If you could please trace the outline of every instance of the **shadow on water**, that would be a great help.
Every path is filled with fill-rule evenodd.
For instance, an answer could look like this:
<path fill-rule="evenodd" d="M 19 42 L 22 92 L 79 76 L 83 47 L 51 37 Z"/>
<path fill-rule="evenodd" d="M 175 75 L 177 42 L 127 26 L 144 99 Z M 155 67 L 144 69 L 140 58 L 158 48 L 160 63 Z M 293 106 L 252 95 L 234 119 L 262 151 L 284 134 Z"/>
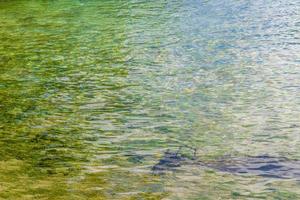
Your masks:
<path fill-rule="evenodd" d="M 173 151 L 167 150 L 164 154 L 162 158 L 152 168 L 152 172 L 155 174 L 163 174 L 169 171 L 176 171 L 180 166 L 187 165 L 196 165 L 202 168 L 210 168 L 221 172 L 225 172 L 237 175 L 255 175 L 268 178 L 288 179 L 292 179 L 300 181 L 300 160 L 291 160 L 284 157 L 276 157 L 268 155 L 249 156 L 243 157 L 224 156 L 220 158 L 210 161 L 203 161 L 196 158 L 196 149 L 190 148 L 193 151 L 193 156 L 189 157 L 181 153 L 182 148 L 188 148 L 190 147 L 179 147 L 178 151 Z"/>

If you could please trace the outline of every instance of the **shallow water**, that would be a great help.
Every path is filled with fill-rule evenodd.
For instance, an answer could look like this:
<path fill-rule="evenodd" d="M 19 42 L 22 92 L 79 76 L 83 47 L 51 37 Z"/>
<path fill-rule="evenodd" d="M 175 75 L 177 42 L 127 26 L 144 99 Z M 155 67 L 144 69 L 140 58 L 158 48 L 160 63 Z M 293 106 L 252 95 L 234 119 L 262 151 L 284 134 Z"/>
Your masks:
<path fill-rule="evenodd" d="M 300 199 L 299 182 L 292 179 L 281 179 L 262 177 L 256 175 L 242 176 L 188 165 L 182 166 L 178 172 L 162 175 L 151 174 L 151 169 L 163 156 L 167 149 L 175 150 L 182 145 L 187 145 L 198 149 L 197 158 L 206 161 L 213 161 L 228 155 L 238 158 L 248 156 L 267 155 L 300 160 L 300 4 L 298 0 L 283 1 L 259 0 L 255 1 L 239 0 L 228 0 L 140 1 L 136 0 L 120 1 L 107 0 L 97 1 L 64 0 L 60 1 L 15 1 L 1 0 L 0 5 L 0 150 L 0 199 L 38 199 L 72 200 L 83 199 Z"/>
<path fill-rule="evenodd" d="M 248 156 L 240 157 L 224 156 L 217 159 L 210 160 L 204 161 L 197 159 L 196 153 L 191 155 L 190 157 L 181 153 L 183 152 L 179 149 L 180 150 L 174 151 L 167 150 L 157 164 L 154 165 L 151 170 L 152 170 L 153 174 L 161 175 L 165 174 L 169 172 L 176 172 L 181 166 L 186 165 L 192 165 L 197 167 L 203 169 L 207 168 L 208 170 L 212 169 L 217 171 L 224 172 L 236 175 L 243 176 L 253 176 L 253 175 L 270 178 L 294 180 L 300 182 L 300 160 L 290 159 L 283 157 L 273 157 L 268 155 Z"/>

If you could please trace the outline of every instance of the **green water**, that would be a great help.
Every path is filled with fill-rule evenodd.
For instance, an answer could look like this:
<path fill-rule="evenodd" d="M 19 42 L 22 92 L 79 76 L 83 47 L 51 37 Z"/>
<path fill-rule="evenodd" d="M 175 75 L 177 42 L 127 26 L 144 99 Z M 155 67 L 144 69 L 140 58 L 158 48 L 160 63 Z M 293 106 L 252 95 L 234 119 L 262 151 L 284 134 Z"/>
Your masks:
<path fill-rule="evenodd" d="M 175 149 L 182 144 L 198 148 L 198 159 L 209 161 L 224 155 L 243 156 L 266 154 L 300 160 L 300 4 L 298 0 L 283 1 L 259 0 L 255 1 L 241 0 L 185 0 L 181 1 L 103 0 L 73 0 L 51 1 L 39 0 L 17 1 L 0 0 L 0 199 L 19 200 L 36 199 L 40 200 L 131 199 L 300 199 L 300 186 L 298 181 L 267 178 L 255 176 L 240 176 L 197 167 L 182 166 L 178 172 L 159 175 L 151 174 L 151 167 L 157 163 L 167 149 Z"/>

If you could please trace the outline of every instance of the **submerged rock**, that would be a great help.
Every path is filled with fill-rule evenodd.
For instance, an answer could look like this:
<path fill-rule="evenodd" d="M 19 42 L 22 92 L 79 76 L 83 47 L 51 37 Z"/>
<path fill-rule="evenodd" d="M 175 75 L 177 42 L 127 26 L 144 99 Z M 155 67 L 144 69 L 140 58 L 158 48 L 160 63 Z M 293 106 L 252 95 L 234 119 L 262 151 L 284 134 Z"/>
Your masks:
<path fill-rule="evenodd" d="M 176 152 L 172 152 L 168 150 L 168 151 L 164 153 L 164 156 L 160 159 L 158 163 L 152 167 L 152 171 L 157 174 L 160 174 L 165 172 L 166 171 L 173 171 L 176 167 L 180 167 L 182 161 L 186 160 L 185 158 L 180 155 Z"/>
<path fill-rule="evenodd" d="M 284 157 L 275 157 L 267 155 L 254 156 L 244 157 L 231 157 L 229 156 L 217 159 L 213 161 L 209 162 L 204 162 L 200 160 L 195 159 L 195 157 L 189 158 L 179 153 L 181 148 L 177 152 L 173 152 L 169 150 L 165 152 L 163 157 L 159 161 L 157 164 L 152 167 L 152 172 L 156 174 L 162 174 L 168 171 L 174 171 L 180 166 L 189 164 L 196 165 L 202 168 L 210 168 L 218 171 L 230 173 L 238 175 L 255 175 L 265 177 L 285 179 L 294 179 L 300 181 L 300 160 L 291 160 Z"/>
<path fill-rule="evenodd" d="M 300 181 L 300 160 L 291 160 L 284 157 L 277 157 L 266 155 L 259 155 L 261 156 L 237 157 L 233 157 L 223 158 L 219 159 L 214 162 L 210 163 L 206 163 L 206 166 L 223 172 L 227 172 L 235 174 L 256 175 L 264 177 L 268 177 L 284 179 L 295 179 Z"/>
<path fill-rule="evenodd" d="M 164 156 L 160 159 L 158 163 L 152 167 L 152 172 L 156 174 L 162 174 L 166 172 L 167 171 L 174 171 L 184 163 L 188 163 L 195 160 L 196 151 L 194 148 L 194 154 L 193 158 L 190 158 L 181 154 L 180 152 L 183 147 L 180 147 L 178 151 L 174 152 L 167 150 L 164 154 Z"/>

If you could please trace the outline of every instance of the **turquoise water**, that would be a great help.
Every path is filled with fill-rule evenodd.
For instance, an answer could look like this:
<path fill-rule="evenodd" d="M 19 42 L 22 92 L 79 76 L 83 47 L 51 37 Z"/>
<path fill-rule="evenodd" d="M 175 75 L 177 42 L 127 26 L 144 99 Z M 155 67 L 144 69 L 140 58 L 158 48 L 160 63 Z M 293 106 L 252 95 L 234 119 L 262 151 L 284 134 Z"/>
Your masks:
<path fill-rule="evenodd" d="M 71 0 L 53 1 L 32 0 L 27 1 L 1 0 L 0 5 L 0 191 L 0 198 L 17 200 L 36 199 L 74 200 L 81 199 L 276 199 L 300 199 L 299 182 L 292 179 L 265 178 L 253 175 L 241 176 L 195 166 L 182 166 L 177 172 L 158 175 L 151 173 L 151 167 L 157 163 L 167 149 L 176 150 L 179 146 L 187 145 L 198 149 L 197 158 L 208 162 L 225 155 L 237 157 L 262 155 L 281 156 L 291 159 L 300 159 L 300 2 L 296 0 L 285 1 L 257 0 L 225 0 L 141 1 L 137 0 L 119 1 L 108 0 L 96 1 Z"/>

